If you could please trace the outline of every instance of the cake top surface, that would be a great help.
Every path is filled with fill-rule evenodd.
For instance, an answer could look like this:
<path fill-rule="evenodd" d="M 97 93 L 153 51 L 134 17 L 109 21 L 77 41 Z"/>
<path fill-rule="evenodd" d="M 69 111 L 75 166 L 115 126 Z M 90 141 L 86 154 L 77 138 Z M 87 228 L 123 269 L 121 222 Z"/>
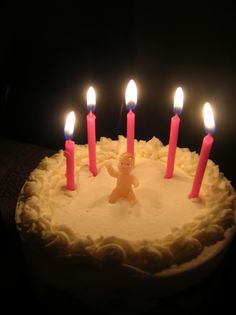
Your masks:
<path fill-rule="evenodd" d="M 200 215 L 205 215 L 209 212 L 205 206 L 203 201 L 193 202 L 188 199 L 188 194 L 191 188 L 191 177 L 184 172 L 180 168 L 176 167 L 174 178 L 170 180 L 162 178 L 165 171 L 165 163 L 162 161 L 149 159 L 140 157 L 136 158 L 135 167 L 133 174 L 139 179 L 140 185 L 135 191 L 137 199 L 137 203 L 132 206 L 124 199 L 119 199 L 114 205 L 108 202 L 109 195 L 114 188 L 116 183 L 116 178 L 110 177 L 105 167 L 100 165 L 99 174 L 95 177 L 90 174 L 87 166 L 82 167 L 76 174 L 77 186 L 77 190 L 72 193 L 73 199 L 65 193 L 65 186 L 64 170 L 61 170 L 61 180 L 57 180 L 52 193 L 49 198 L 49 202 L 54 205 L 53 221 L 55 225 L 59 225 L 64 224 L 69 227 L 80 237 L 85 237 L 88 235 L 94 239 L 101 237 L 113 236 L 135 241 L 142 239 L 155 240 L 166 236 L 171 233 L 173 229 L 181 228 L 186 223 L 191 222 Z M 111 159 L 110 161 L 116 170 L 117 168 L 117 160 Z"/>
<path fill-rule="evenodd" d="M 177 148 L 174 177 L 170 179 L 163 179 L 166 164 L 168 147 L 163 145 L 158 139 L 154 138 L 147 142 L 143 141 L 135 141 L 135 168 L 132 173 L 139 179 L 140 185 L 134 190 L 138 201 L 134 206 L 130 206 L 126 200 L 120 200 L 115 204 L 108 203 L 108 197 L 115 186 L 116 179 L 110 177 L 104 165 L 109 161 L 116 169 L 119 156 L 126 151 L 126 139 L 122 136 L 117 142 L 103 137 L 97 144 L 97 153 L 98 175 L 94 178 L 88 170 L 88 146 L 75 146 L 75 175 L 77 186 L 76 191 L 68 191 L 65 187 L 65 159 L 62 151 L 50 158 L 45 158 L 31 174 L 22 191 L 17 207 L 16 220 L 19 228 L 24 238 L 31 239 L 37 234 L 44 247 L 51 252 L 55 250 L 61 254 L 89 255 L 101 260 L 113 259 L 152 272 L 158 271 L 177 263 L 181 263 L 196 257 L 207 246 L 224 239 L 225 231 L 234 225 L 234 211 L 235 193 L 229 181 L 219 172 L 219 168 L 212 161 L 208 162 L 199 199 L 192 201 L 188 197 L 198 161 L 198 155 L 186 149 Z"/>

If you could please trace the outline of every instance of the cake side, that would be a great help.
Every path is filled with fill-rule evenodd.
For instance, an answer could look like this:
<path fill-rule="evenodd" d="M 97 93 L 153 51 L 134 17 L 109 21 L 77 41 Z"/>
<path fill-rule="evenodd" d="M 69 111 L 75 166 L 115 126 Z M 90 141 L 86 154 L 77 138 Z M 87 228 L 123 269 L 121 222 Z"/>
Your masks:
<path fill-rule="evenodd" d="M 37 168 L 33 171 L 25 184 L 19 197 L 16 213 L 16 222 L 21 235 L 26 242 L 30 243 L 52 255 L 64 256 L 89 257 L 95 262 L 110 263 L 118 265 L 129 265 L 151 273 L 155 273 L 168 268 L 176 264 L 178 265 L 197 257 L 205 248 L 225 239 L 227 231 L 234 228 L 235 193 L 230 183 L 223 175 L 212 161 L 209 160 L 203 182 L 200 199 L 193 202 L 201 202 L 208 212 L 202 212 L 192 221 L 179 228 L 173 229 L 169 235 L 159 239 L 145 239 L 129 240 L 111 235 L 94 238 L 89 235 L 81 237 L 68 226 L 54 223 L 54 212 L 57 206 L 51 197 L 57 182 L 61 180 L 59 170 L 65 174 L 65 162 L 62 150 L 52 157 L 43 159 Z M 97 155 L 98 169 L 101 169 L 105 162 L 112 159 L 116 160 L 120 154 L 126 151 L 126 139 L 120 136 L 118 141 L 102 138 L 97 144 Z M 165 162 L 167 158 L 168 147 L 163 145 L 158 139 L 154 138 L 149 141 L 135 141 L 135 147 L 136 157 Z M 186 149 L 177 148 L 175 165 L 193 179 L 198 160 L 198 155 Z M 87 165 L 88 161 L 87 146 L 77 146 L 75 151 L 76 171 L 81 173 L 81 169 Z M 63 193 L 68 199 L 73 199 L 74 193 L 65 189 Z M 58 200 L 59 204 L 64 200 Z"/>

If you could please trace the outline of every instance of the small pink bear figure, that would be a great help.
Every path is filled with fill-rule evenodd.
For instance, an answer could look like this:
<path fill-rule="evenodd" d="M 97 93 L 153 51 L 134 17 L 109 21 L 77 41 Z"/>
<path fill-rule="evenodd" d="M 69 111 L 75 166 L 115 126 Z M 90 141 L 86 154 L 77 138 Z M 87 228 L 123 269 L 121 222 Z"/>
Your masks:
<path fill-rule="evenodd" d="M 130 205 L 134 205 L 135 204 L 137 200 L 132 188 L 132 184 L 134 187 L 138 187 L 139 183 L 138 179 L 133 175 L 131 173 L 134 167 L 134 158 L 130 153 L 126 152 L 121 155 L 119 159 L 118 170 L 114 169 L 111 164 L 106 165 L 107 170 L 109 174 L 113 177 L 117 178 L 116 188 L 113 190 L 109 197 L 109 202 L 112 203 L 116 203 L 116 201 L 120 198 L 125 198 L 129 201 Z"/>

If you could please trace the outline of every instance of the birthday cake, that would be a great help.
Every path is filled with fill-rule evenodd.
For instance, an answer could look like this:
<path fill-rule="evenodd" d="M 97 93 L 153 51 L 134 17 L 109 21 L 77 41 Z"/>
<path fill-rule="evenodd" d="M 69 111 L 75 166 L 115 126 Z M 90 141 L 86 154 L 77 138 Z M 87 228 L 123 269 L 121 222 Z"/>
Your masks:
<path fill-rule="evenodd" d="M 41 275 L 45 272 L 58 283 L 66 283 L 69 287 L 73 281 L 85 287 L 86 279 L 90 278 L 90 288 L 94 286 L 95 280 L 91 280 L 91 273 L 100 281 L 99 289 L 107 274 L 116 275 L 116 280 L 111 276 L 112 285 L 131 274 L 133 278 L 159 279 L 159 288 L 166 285 L 165 279 L 169 279 L 165 290 L 169 291 L 170 279 L 174 278 L 174 286 L 178 286 L 178 282 L 181 276 L 187 286 L 202 275 L 212 269 L 232 239 L 235 229 L 235 193 L 230 183 L 219 170 L 218 166 L 209 159 L 199 197 L 195 199 L 188 198 L 198 162 L 199 155 L 186 149 L 177 148 L 174 175 L 171 179 L 164 179 L 168 150 L 156 137 L 148 141 L 135 141 L 135 166 L 132 172 L 137 181 L 133 188 L 136 202 L 129 202 L 128 198 L 121 198 L 116 201 L 109 199 L 118 179 L 111 176 L 108 171 L 111 164 L 116 171 L 120 157 L 126 150 L 126 139 L 120 135 L 117 141 L 102 137 L 97 144 L 97 176 L 92 176 L 88 168 L 88 145 L 75 145 L 75 173 L 76 191 L 66 190 L 65 183 L 66 164 L 63 150 L 49 158 L 45 157 L 31 174 L 23 187 L 18 200 L 16 211 L 16 222 L 27 253 L 34 252 L 38 266 L 37 273 Z M 194 272 L 189 276 L 189 271 Z"/>

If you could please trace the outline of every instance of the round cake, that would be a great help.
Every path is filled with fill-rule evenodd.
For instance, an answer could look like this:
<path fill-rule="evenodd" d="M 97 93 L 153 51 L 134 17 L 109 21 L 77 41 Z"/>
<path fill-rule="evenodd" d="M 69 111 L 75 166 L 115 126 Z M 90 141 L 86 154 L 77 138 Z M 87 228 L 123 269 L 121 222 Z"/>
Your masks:
<path fill-rule="evenodd" d="M 116 179 L 108 174 L 107 165 L 112 164 L 113 168 L 117 169 L 119 157 L 126 151 L 126 139 L 122 136 L 116 141 L 102 137 L 97 144 L 97 159 L 98 175 L 93 177 L 88 168 L 88 145 L 75 145 L 75 173 L 76 191 L 66 190 L 65 183 L 66 164 L 63 150 L 49 158 L 45 157 L 31 174 L 22 189 L 16 208 L 16 221 L 27 256 L 31 259 L 31 266 L 35 275 L 61 287 L 99 293 L 102 287 L 108 291 L 112 287 L 128 287 L 127 283 L 137 288 L 139 281 L 142 281 L 142 288 L 153 286 L 156 292 L 169 293 L 192 284 L 199 280 L 213 270 L 222 257 L 234 234 L 235 228 L 235 193 L 230 183 L 219 170 L 218 166 L 209 159 L 204 177 L 199 198 L 195 199 L 188 198 L 197 166 L 199 155 L 186 149 L 177 148 L 174 175 L 172 179 L 164 179 L 168 149 L 156 137 L 148 141 L 135 141 L 135 166 L 132 173 L 140 184 L 133 188 L 137 201 L 132 205 L 122 197 L 115 203 L 109 203 L 109 197 L 116 185 Z"/>

